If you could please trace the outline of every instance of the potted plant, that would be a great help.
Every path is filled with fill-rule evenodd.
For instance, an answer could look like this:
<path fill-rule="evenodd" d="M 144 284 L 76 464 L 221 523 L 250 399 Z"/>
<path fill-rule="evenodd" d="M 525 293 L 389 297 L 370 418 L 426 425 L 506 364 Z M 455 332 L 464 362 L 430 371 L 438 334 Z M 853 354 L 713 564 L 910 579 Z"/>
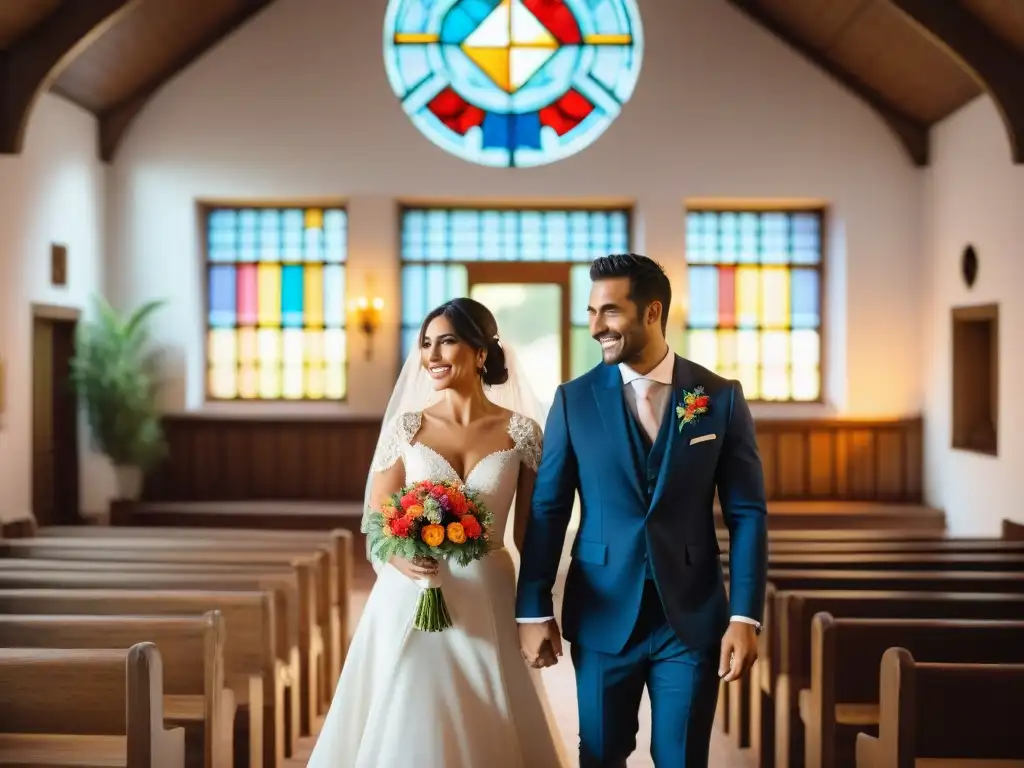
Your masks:
<path fill-rule="evenodd" d="M 163 305 L 163 301 L 150 301 L 126 316 L 120 316 L 103 297 L 95 297 L 95 318 L 78 326 L 75 353 L 71 363 L 71 380 L 84 406 L 93 444 L 112 461 L 117 476 L 118 498 L 135 500 L 140 496 L 144 473 L 166 454 L 166 445 L 157 404 L 157 352 L 150 348 L 147 323 L 153 312 Z"/>

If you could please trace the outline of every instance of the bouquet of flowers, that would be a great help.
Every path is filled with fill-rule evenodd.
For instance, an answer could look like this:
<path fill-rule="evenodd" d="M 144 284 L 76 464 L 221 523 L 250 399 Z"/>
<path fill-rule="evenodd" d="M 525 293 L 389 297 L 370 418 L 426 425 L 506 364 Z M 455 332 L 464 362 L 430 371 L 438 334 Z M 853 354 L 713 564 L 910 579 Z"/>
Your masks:
<path fill-rule="evenodd" d="M 394 555 L 409 560 L 420 557 L 452 561 L 464 566 L 486 555 L 492 519 L 485 506 L 474 493 L 460 483 L 421 481 L 401 489 L 382 504 L 381 509 L 369 511 L 368 528 L 371 555 L 385 563 Z M 429 578 L 419 582 L 423 589 L 418 600 L 414 628 L 423 631 L 441 631 L 453 625 L 440 587 Z"/>

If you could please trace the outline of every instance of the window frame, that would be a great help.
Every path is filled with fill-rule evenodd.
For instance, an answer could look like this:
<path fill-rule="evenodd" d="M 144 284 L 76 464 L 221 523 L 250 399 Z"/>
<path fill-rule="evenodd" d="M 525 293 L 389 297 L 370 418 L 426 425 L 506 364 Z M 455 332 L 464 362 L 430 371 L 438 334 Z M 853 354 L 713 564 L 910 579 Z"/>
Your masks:
<path fill-rule="evenodd" d="M 618 200 L 601 202 L 547 203 L 481 203 L 477 204 L 447 203 L 433 204 L 429 201 L 403 202 L 398 205 L 397 231 L 399 262 L 399 294 L 404 290 L 404 269 L 408 266 L 453 265 L 464 267 L 467 271 L 467 281 L 470 288 L 473 270 L 486 272 L 488 265 L 522 265 L 525 269 L 536 265 L 536 269 L 524 272 L 521 282 L 554 282 L 550 277 L 554 268 L 564 269 L 567 276 L 562 287 L 567 302 L 571 302 L 571 268 L 589 264 L 585 261 L 511 260 L 407 259 L 404 254 L 404 223 L 407 214 L 414 211 L 429 212 L 443 211 L 449 214 L 465 211 L 480 212 L 512 212 L 518 215 L 535 212 L 596 213 L 619 213 L 625 215 L 627 249 L 632 252 L 635 241 L 635 204 L 631 201 Z M 563 368 L 571 362 L 572 353 L 571 342 L 573 329 L 583 327 L 572 322 L 572 310 L 570 305 L 567 315 L 563 314 L 562 334 L 563 342 Z M 399 342 L 397 346 L 400 369 L 410 351 L 403 349 L 403 339 L 409 329 L 400 314 L 398 324 Z M 572 375 L 570 367 L 568 375 Z"/>
<path fill-rule="evenodd" d="M 689 295 L 689 269 L 694 266 L 707 266 L 719 269 L 723 266 L 737 266 L 741 264 L 717 261 L 690 262 L 688 247 L 688 218 L 691 213 L 737 214 L 754 214 L 760 216 L 767 214 L 814 214 L 818 221 L 819 245 L 819 258 L 817 264 L 795 264 L 790 260 L 781 265 L 790 273 L 794 267 L 815 270 L 818 274 L 818 302 L 819 320 L 817 328 L 818 336 L 818 393 L 815 399 L 793 399 L 791 384 L 789 397 L 782 399 L 764 399 L 760 385 L 757 398 L 746 397 L 747 402 L 764 406 L 820 405 L 826 404 L 825 385 L 829 363 L 826 340 L 828 317 L 826 302 L 827 259 L 828 255 L 828 206 L 820 202 L 785 204 L 730 204 L 725 201 L 720 203 L 692 203 L 684 207 L 684 264 L 687 271 Z M 731 330 L 718 325 L 711 328 L 690 326 L 690 308 L 692 303 L 688 294 L 682 327 L 685 355 L 689 355 L 689 333 L 693 330 Z M 759 323 L 755 329 L 762 333 L 766 328 Z M 764 367 L 759 356 L 758 371 Z M 793 330 L 791 325 L 786 331 L 790 335 Z"/>
<path fill-rule="evenodd" d="M 205 404 L 241 403 L 275 408 L 283 405 L 321 407 L 325 405 L 343 405 L 348 403 L 351 389 L 351 363 L 348 306 L 350 239 L 351 220 L 347 200 L 336 198 L 247 200 L 243 199 L 206 199 L 197 200 L 196 211 L 202 258 L 201 290 L 203 294 L 203 395 Z M 311 398 L 305 395 L 298 398 L 288 398 L 282 394 L 276 398 L 253 397 L 247 398 L 237 394 L 233 397 L 220 397 L 213 394 L 211 388 L 210 332 L 215 329 L 210 322 L 210 267 L 220 262 L 211 262 L 209 242 L 209 219 L 212 212 L 218 210 L 251 210 L 260 211 L 269 209 L 281 210 L 296 209 L 306 211 L 310 209 L 339 210 L 345 214 L 345 255 L 340 264 L 344 278 L 345 293 L 342 297 L 343 307 L 341 328 L 344 340 L 344 390 L 342 398 Z M 279 258 L 271 263 L 282 266 L 287 263 Z M 336 262 L 321 261 L 315 263 L 325 266 Z M 308 330 L 304 323 L 301 330 Z M 236 265 L 241 262 L 229 262 Z"/>

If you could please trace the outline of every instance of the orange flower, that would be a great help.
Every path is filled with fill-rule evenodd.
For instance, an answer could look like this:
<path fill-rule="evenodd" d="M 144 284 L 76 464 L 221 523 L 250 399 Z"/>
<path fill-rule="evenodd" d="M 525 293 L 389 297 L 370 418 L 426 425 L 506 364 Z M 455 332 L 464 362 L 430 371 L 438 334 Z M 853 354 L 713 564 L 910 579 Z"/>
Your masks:
<path fill-rule="evenodd" d="M 466 533 L 461 523 L 457 522 L 452 522 L 447 527 L 447 535 L 449 540 L 456 544 L 463 544 L 466 540 Z"/>
<path fill-rule="evenodd" d="M 441 545 L 445 538 L 445 529 L 442 525 L 430 524 L 423 527 L 421 534 L 422 539 L 429 547 L 436 547 Z"/>
<path fill-rule="evenodd" d="M 390 520 L 394 518 L 398 515 L 398 511 L 392 504 L 387 504 L 382 507 L 381 511 L 382 517 L 386 520 Z"/>
<path fill-rule="evenodd" d="M 420 517 L 424 514 L 424 509 L 422 505 L 416 504 L 411 506 L 406 509 L 406 516 L 412 519 L 416 519 Z"/>

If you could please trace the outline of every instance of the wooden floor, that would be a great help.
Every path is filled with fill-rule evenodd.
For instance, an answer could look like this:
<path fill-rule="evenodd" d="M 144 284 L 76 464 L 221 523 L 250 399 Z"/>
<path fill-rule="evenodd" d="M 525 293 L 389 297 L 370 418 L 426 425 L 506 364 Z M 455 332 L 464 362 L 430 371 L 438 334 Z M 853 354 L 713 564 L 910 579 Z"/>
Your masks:
<path fill-rule="evenodd" d="M 562 661 L 553 668 L 545 671 L 545 681 L 558 724 L 569 753 L 575 756 L 577 748 L 577 716 L 574 675 L 567 651 Z M 755 756 L 748 750 L 738 750 L 727 742 L 726 738 L 716 729 L 713 736 L 709 765 L 719 768 L 753 768 L 756 764 Z M 650 730 L 650 715 L 649 702 L 645 693 L 640 715 L 640 729 L 637 740 L 637 750 L 628 762 L 628 768 L 653 768 L 649 752 Z M 350 626 L 354 628 L 374 579 L 373 571 L 364 560 L 360 560 L 355 575 L 355 592 L 352 603 L 353 620 Z M 286 761 L 286 768 L 303 768 L 313 747 L 314 739 L 305 739 L 300 746 L 300 750 L 294 760 Z"/>

